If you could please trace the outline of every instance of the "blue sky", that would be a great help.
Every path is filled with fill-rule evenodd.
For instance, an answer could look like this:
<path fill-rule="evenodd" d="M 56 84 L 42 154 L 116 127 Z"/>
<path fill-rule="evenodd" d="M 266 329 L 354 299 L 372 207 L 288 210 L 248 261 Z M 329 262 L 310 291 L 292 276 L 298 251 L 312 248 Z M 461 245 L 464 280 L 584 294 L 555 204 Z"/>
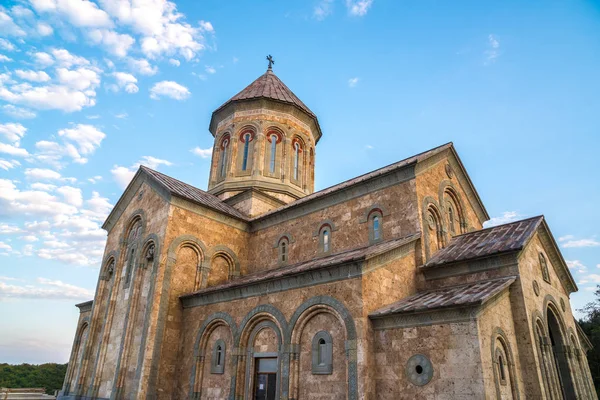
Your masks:
<path fill-rule="evenodd" d="M 454 1 L 333 0 L 307 1 L 150 1 L 142 8 L 137 0 L 4 0 L 0 2 L 0 346 L 0 362 L 67 362 L 78 315 L 73 304 L 93 298 L 105 236 L 100 225 L 140 162 L 201 188 L 206 188 L 212 140 L 207 128 L 211 112 L 265 71 L 267 53 L 275 56 L 274 72 L 318 115 L 324 135 L 317 147 L 316 182 L 317 190 L 449 141 L 453 141 L 495 224 L 544 213 L 581 290 L 571 297 L 575 309 L 590 301 L 595 285 L 600 283 L 600 230 L 598 161 L 600 114 L 600 6 L 591 1 Z"/>

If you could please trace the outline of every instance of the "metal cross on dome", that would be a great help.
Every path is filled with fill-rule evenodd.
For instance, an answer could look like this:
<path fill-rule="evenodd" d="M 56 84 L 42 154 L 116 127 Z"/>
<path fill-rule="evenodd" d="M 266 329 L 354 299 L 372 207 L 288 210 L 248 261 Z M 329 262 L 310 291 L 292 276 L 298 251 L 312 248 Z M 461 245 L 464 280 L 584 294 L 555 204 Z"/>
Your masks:
<path fill-rule="evenodd" d="M 268 69 L 272 69 L 272 66 L 275 62 L 272 57 L 273 56 L 269 55 L 265 58 L 269 61 L 268 68 Z"/>

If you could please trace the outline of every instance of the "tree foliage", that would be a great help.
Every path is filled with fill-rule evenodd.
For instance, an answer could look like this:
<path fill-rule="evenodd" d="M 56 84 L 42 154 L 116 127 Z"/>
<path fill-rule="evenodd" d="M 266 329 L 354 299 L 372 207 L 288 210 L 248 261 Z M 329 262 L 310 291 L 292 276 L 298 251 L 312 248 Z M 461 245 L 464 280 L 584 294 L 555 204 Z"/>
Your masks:
<path fill-rule="evenodd" d="M 592 343 L 593 347 L 587 354 L 588 361 L 597 394 L 600 393 L 600 284 L 595 292 L 595 300 L 586 304 L 586 306 L 582 309 L 578 311 L 585 312 L 585 317 L 579 320 L 579 324 Z"/>
<path fill-rule="evenodd" d="M 13 388 L 45 388 L 47 394 L 53 394 L 55 390 L 61 390 L 66 372 L 67 364 L 61 364 L 51 363 L 36 365 L 28 364 L 12 365 L 4 363 L 0 363 L 0 387 Z"/>

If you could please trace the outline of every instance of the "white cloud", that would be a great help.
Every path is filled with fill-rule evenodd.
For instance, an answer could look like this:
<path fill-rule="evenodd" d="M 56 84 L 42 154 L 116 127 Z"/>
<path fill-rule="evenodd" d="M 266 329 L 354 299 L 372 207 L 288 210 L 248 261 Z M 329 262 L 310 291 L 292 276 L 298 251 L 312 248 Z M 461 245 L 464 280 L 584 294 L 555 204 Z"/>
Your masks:
<path fill-rule="evenodd" d="M 4 223 L 0 223 L 0 234 L 11 234 L 23 232 L 21 228 L 15 225 L 12 225 Z"/>
<path fill-rule="evenodd" d="M 50 80 L 50 76 L 45 72 L 43 71 L 21 70 L 15 70 L 14 72 L 19 78 L 34 82 L 46 82 Z"/>
<path fill-rule="evenodd" d="M 199 147 L 196 147 L 190 150 L 193 154 L 198 156 L 202 158 L 207 158 L 211 157 L 213 149 L 212 147 L 207 149 L 203 149 Z"/>
<path fill-rule="evenodd" d="M 5 160 L 0 158 L 0 169 L 6 170 L 7 171 L 10 169 L 15 168 L 21 165 L 17 160 Z"/>
<path fill-rule="evenodd" d="M 15 50 L 15 48 L 13 44 L 9 41 L 5 39 L 1 38 L 0 39 L 0 49 L 11 51 Z"/>
<path fill-rule="evenodd" d="M 567 236 L 559 238 L 559 243 L 560 241 L 563 248 L 574 248 L 595 247 L 600 247 L 600 242 L 594 238 L 582 239 L 576 239 L 571 235 L 567 235 Z"/>
<path fill-rule="evenodd" d="M 145 59 L 140 59 L 128 58 L 127 62 L 130 69 L 141 74 L 146 76 L 150 76 L 155 75 L 158 71 L 158 67 L 152 65 Z"/>
<path fill-rule="evenodd" d="M 216 73 L 216 69 L 214 67 L 210 66 L 206 65 L 208 66 L 205 66 L 205 71 L 210 74 L 214 74 Z"/>
<path fill-rule="evenodd" d="M 317 20 L 321 21 L 323 20 L 333 12 L 333 5 L 334 1 L 332 0 L 322 0 L 318 2 L 318 4 L 314 7 L 313 12 L 313 17 Z"/>
<path fill-rule="evenodd" d="M 64 49 L 52 49 L 51 53 L 56 61 L 59 65 L 66 68 L 70 68 L 74 66 L 87 66 L 91 64 L 90 61 L 83 57 L 71 54 L 68 50 Z"/>
<path fill-rule="evenodd" d="M 348 86 L 351 88 L 356 87 L 359 81 L 359 78 L 357 77 L 353 77 L 348 80 Z"/>
<path fill-rule="evenodd" d="M 116 80 L 116 84 L 110 87 L 113 91 L 117 91 L 123 89 L 128 93 L 136 93 L 140 90 L 136 84 L 138 80 L 132 74 L 121 72 L 116 72 L 112 74 Z"/>
<path fill-rule="evenodd" d="M 515 211 L 507 211 L 502 214 L 502 215 L 498 217 L 494 217 L 484 223 L 484 227 L 486 228 L 495 226 L 505 224 L 516 221 L 522 216 Z"/>
<path fill-rule="evenodd" d="M 9 252 L 12 251 L 12 247 L 9 245 L 1 241 L 0 242 L 0 250 L 9 251 Z"/>
<path fill-rule="evenodd" d="M 42 36 L 48 36 L 53 34 L 53 30 L 51 26 L 45 23 L 41 22 L 37 24 L 37 32 Z"/>
<path fill-rule="evenodd" d="M 44 191 L 45 192 L 49 192 L 55 190 L 57 186 L 52 184 L 37 182 L 30 184 L 30 188 L 36 190 Z"/>
<path fill-rule="evenodd" d="M 583 273 L 587 271 L 587 267 L 580 262 L 582 261 L 576 260 L 566 260 L 567 266 L 571 269 L 575 270 L 580 273 Z"/>
<path fill-rule="evenodd" d="M 65 68 L 57 68 L 57 78 L 59 82 L 70 88 L 80 91 L 84 91 L 91 88 L 94 88 L 99 85 L 100 81 L 99 75 L 96 71 L 82 67 L 75 70 L 69 70 Z"/>
<path fill-rule="evenodd" d="M 374 0 L 346 0 L 346 6 L 350 14 L 354 16 L 362 16 L 366 15 Z"/>
<path fill-rule="evenodd" d="M 86 155 L 92 154 L 100 145 L 102 141 L 106 136 L 102 131 L 91 125 L 85 124 L 77 124 L 75 127 L 67 129 L 63 129 L 58 132 L 59 136 L 75 144 L 81 154 Z"/>
<path fill-rule="evenodd" d="M 120 34 L 114 31 L 105 29 L 96 29 L 88 32 L 88 37 L 96 44 L 102 44 L 110 53 L 119 57 L 125 57 L 127 54 L 130 48 L 135 42 L 134 38 L 127 34 Z"/>
<path fill-rule="evenodd" d="M 122 113 L 117 114 L 116 113 L 115 118 L 121 119 L 125 119 L 128 118 L 128 113 L 124 112 Z"/>
<path fill-rule="evenodd" d="M 180 65 L 180 61 L 176 59 L 171 58 L 170 60 L 169 58 L 169 63 L 172 65 L 179 67 Z"/>
<path fill-rule="evenodd" d="M 93 220 L 99 221 L 103 221 L 106 219 L 113 207 L 113 205 L 109 202 L 107 198 L 101 197 L 99 193 L 93 190 L 92 194 L 92 198 L 88 199 L 85 203 L 87 208 L 82 210 L 82 214 Z M 97 180 L 101 179 L 101 177 L 96 177 Z"/>
<path fill-rule="evenodd" d="M 1 79 L 0 82 L 0 99 L 12 103 L 25 105 L 37 109 L 56 109 L 68 112 L 79 111 L 83 108 L 95 105 L 95 100 L 96 92 L 91 89 L 83 91 L 74 89 L 64 85 L 53 85 L 34 87 L 28 84 L 24 84 L 12 86 L 10 90 L 2 85 Z"/>
<path fill-rule="evenodd" d="M 63 186 L 56 189 L 56 192 L 62 196 L 67 204 L 69 204 L 78 207 L 82 206 L 83 202 L 83 197 L 81 189 L 69 186 Z"/>
<path fill-rule="evenodd" d="M 586 275 L 584 278 L 585 283 L 590 282 L 598 284 L 600 284 L 600 275 L 596 274 L 588 274 L 590 275 Z"/>
<path fill-rule="evenodd" d="M 24 36 L 26 35 L 25 31 L 18 26 L 11 17 L 11 16 L 6 13 L 4 8 L 0 6 L 0 31 L 3 35 L 14 36 Z"/>
<path fill-rule="evenodd" d="M 14 182 L 6 179 L 0 179 L 0 214 L 14 216 L 17 214 L 23 215 L 54 216 L 64 214 L 69 215 L 77 213 L 77 208 L 60 201 L 57 197 L 43 191 L 22 191 L 17 188 Z"/>
<path fill-rule="evenodd" d="M 18 145 L 16 146 L 3 143 L 0 143 L 0 153 L 8 154 L 9 155 L 21 157 L 25 157 L 29 155 L 29 154 L 26 149 L 18 147 Z"/>
<path fill-rule="evenodd" d="M 183 100 L 189 97 L 190 95 L 189 89 L 173 81 L 162 81 L 155 84 L 150 90 L 150 97 L 155 100 L 157 100 L 161 97 L 169 97 L 178 100 Z"/>
<path fill-rule="evenodd" d="M 31 55 L 37 65 L 43 68 L 45 68 L 54 64 L 54 58 L 49 54 L 45 52 L 37 52 Z"/>
<path fill-rule="evenodd" d="M 14 60 L 4 55 L 0 54 L 0 62 L 11 62 Z"/>
<path fill-rule="evenodd" d="M 49 169 L 37 168 L 27 168 L 25 171 L 25 176 L 30 179 L 41 180 L 59 180 L 62 178 L 61 174 L 55 171 Z"/>
<path fill-rule="evenodd" d="M 39 241 L 39 238 L 37 236 L 33 235 L 24 235 L 26 236 L 21 236 L 20 239 L 29 242 L 34 242 Z"/>
<path fill-rule="evenodd" d="M 12 143 L 18 145 L 19 141 L 23 138 L 27 130 L 22 124 L 18 123 L 8 123 L 4 124 L 0 124 L 0 135 L 4 136 L 7 139 Z"/>
<path fill-rule="evenodd" d="M 28 119 L 35 118 L 36 114 L 28 109 L 17 107 L 11 104 L 7 104 L 2 107 L 3 111 L 5 114 L 18 119 Z"/>
<path fill-rule="evenodd" d="M 31 0 L 32 7 L 39 13 L 47 13 L 56 14 L 67 19 L 73 25 L 79 27 L 109 27 L 113 26 L 110 16 L 103 10 L 102 10 L 93 2 L 85 0 Z"/>
<path fill-rule="evenodd" d="M 93 184 L 97 183 L 97 182 L 102 180 L 102 176 L 98 175 L 91 178 L 86 179 L 91 183 Z"/>
<path fill-rule="evenodd" d="M 171 55 L 178 54 L 188 60 L 193 59 L 197 53 L 204 49 L 204 33 L 213 33 L 214 29 L 209 22 L 201 21 L 196 28 L 184 21 L 184 15 L 178 12 L 176 6 L 173 2 L 162 0 L 150 0 L 142 2 L 127 0 L 100 0 L 100 4 L 111 16 L 122 24 L 129 26 L 134 31 L 142 35 L 140 43 L 142 51 L 147 57 L 156 58 L 162 55 Z"/>
<path fill-rule="evenodd" d="M 94 297 L 93 291 L 73 285 L 65 283 L 59 280 L 52 280 L 39 277 L 36 282 L 42 286 L 36 286 L 29 284 L 20 286 L 20 285 L 7 284 L 0 281 L 0 298 L 36 299 L 53 300 L 67 300 L 71 301 L 78 300 L 88 300 Z"/>
<path fill-rule="evenodd" d="M 134 176 L 138 169 L 140 165 L 144 165 L 150 168 L 154 169 L 158 169 L 162 165 L 169 166 L 173 165 L 170 161 L 149 156 L 143 156 L 139 161 L 128 168 L 123 166 L 115 165 L 111 171 L 114 179 L 121 188 L 126 188 L 129 183 Z"/>
<path fill-rule="evenodd" d="M 484 54 L 486 58 L 484 64 L 487 65 L 494 63 L 500 55 L 500 43 L 494 34 L 488 34 L 488 47 Z"/>

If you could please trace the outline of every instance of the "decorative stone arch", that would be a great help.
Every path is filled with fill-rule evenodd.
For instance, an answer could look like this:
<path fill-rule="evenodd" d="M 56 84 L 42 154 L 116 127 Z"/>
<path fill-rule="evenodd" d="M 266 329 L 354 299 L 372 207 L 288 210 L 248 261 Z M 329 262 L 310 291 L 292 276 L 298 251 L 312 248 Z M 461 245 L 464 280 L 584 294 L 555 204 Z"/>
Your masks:
<path fill-rule="evenodd" d="M 567 327 L 563 319 L 559 304 L 552 295 L 548 294 L 544 300 L 544 308 L 546 320 L 546 325 L 551 340 L 549 344 L 554 357 L 558 362 L 556 369 L 560 375 L 560 379 L 557 381 L 562 392 L 565 398 L 575 398 L 577 390 L 575 372 L 569 360 L 571 355 L 571 347 L 569 344 L 568 332 Z"/>
<path fill-rule="evenodd" d="M 213 331 L 221 326 L 226 326 L 229 330 L 235 348 L 235 340 L 237 333 L 237 329 L 236 324 L 232 317 L 226 312 L 217 312 L 208 316 L 204 321 L 199 329 L 194 343 L 193 358 L 194 362 L 190 376 L 190 384 L 189 399 L 199 399 L 202 391 L 203 372 L 205 368 L 208 346 L 208 341 Z M 232 368 L 232 375 L 230 383 L 230 398 L 233 398 L 235 390 L 235 364 L 232 353 L 229 357 Z"/>
<path fill-rule="evenodd" d="M 205 280 L 209 269 L 207 257 L 207 249 L 203 242 L 193 235 L 185 234 L 174 239 L 169 246 L 167 256 L 167 263 L 165 268 L 170 272 L 177 260 L 177 254 L 180 249 L 184 247 L 188 247 L 195 251 L 198 255 L 198 262 L 194 287 L 196 289 L 200 288 L 202 284 Z"/>
<path fill-rule="evenodd" d="M 159 256 L 159 237 L 155 234 L 150 234 L 144 238 L 143 243 L 141 247 L 142 250 L 140 254 L 140 266 L 145 269 L 151 267 L 153 271 L 158 263 Z"/>
<path fill-rule="evenodd" d="M 546 322 L 546 318 L 539 310 L 534 310 L 532 314 L 532 329 L 538 357 L 539 367 L 541 374 L 541 381 L 540 383 L 544 390 L 547 398 L 558 398 L 561 396 L 558 382 L 558 378 L 554 364 L 554 358 L 552 354 L 550 340 Z"/>
<path fill-rule="evenodd" d="M 332 220 L 327 219 L 323 221 L 322 220 L 317 230 L 313 232 L 313 237 L 318 237 L 319 242 L 318 247 L 320 255 L 326 255 L 331 253 L 332 245 L 332 240 L 333 232 L 338 230 Z M 325 230 L 328 230 L 328 238 L 326 238 Z"/>
<path fill-rule="evenodd" d="M 289 153 L 290 152 L 289 170 L 290 172 L 290 181 L 304 189 L 306 185 L 306 179 L 304 178 L 306 171 L 306 162 L 307 158 L 306 155 L 308 152 L 307 140 L 298 133 L 293 133 L 291 137 Z M 295 177 L 296 163 L 295 157 L 296 153 L 296 145 L 298 145 L 298 156 L 297 165 L 298 173 Z"/>
<path fill-rule="evenodd" d="M 228 128 L 218 135 L 215 139 L 215 144 L 214 146 L 212 168 L 214 168 L 213 179 L 214 181 L 219 182 L 225 179 L 230 168 L 232 149 L 232 139 L 233 132 L 231 128 Z M 225 156 L 229 156 L 230 159 L 224 158 L 224 148 L 227 153 Z M 225 140 L 229 141 L 225 144 Z"/>
<path fill-rule="evenodd" d="M 262 131 L 259 124 L 253 121 L 249 121 L 236 130 L 235 139 L 235 149 L 237 149 L 234 162 L 233 157 L 232 158 L 235 166 L 234 170 L 236 176 L 242 176 L 251 175 L 253 170 L 255 169 L 255 159 L 256 147 L 259 141 L 259 135 Z M 249 137 L 248 144 L 246 138 L 249 133 Z M 244 169 L 244 159 L 246 160 Z M 246 145 L 247 147 L 247 155 L 246 152 Z"/>
<path fill-rule="evenodd" d="M 422 214 L 422 225 L 423 229 L 422 236 L 424 240 L 426 259 L 429 259 L 433 254 L 433 247 L 431 242 L 430 244 L 430 236 L 427 232 L 427 229 L 434 229 L 437 242 L 440 249 L 445 246 L 445 240 L 446 232 L 444 219 L 440 211 L 440 207 L 436 200 L 432 196 L 428 196 L 423 199 Z M 432 216 L 433 222 L 429 219 L 430 214 Z"/>
<path fill-rule="evenodd" d="M 264 329 L 272 329 L 275 333 L 278 339 L 278 349 L 277 353 L 269 356 L 277 356 L 278 370 L 278 376 L 276 388 L 277 398 L 288 398 L 286 385 L 289 372 L 289 354 L 283 351 L 286 346 L 289 329 L 285 317 L 281 311 L 272 305 L 268 304 L 263 304 L 256 307 L 247 314 L 241 322 L 236 336 L 234 340 L 234 346 L 238 348 L 238 373 L 236 381 L 236 396 L 244 396 L 244 391 L 251 392 L 253 380 L 252 373 L 254 369 L 254 352 L 252 346 L 254 340 L 257 334 Z"/>
<path fill-rule="evenodd" d="M 303 329 L 311 318 L 321 313 L 329 313 L 339 320 L 345 329 L 345 343 L 347 366 L 348 396 L 348 400 L 355 400 L 358 398 L 357 355 L 357 334 L 354 319 L 349 311 L 341 302 L 334 298 L 329 296 L 316 296 L 306 301 L 297 308 L 290 320 L 290 328 L 289 335 L 286 342 L 290 344 L 290 348 L 294 354 L 294 366 L 290 365 L 290 381 L 288 384 L 290 387 L 290 398 L 298 398 L 298 387 L 299 369 L 298 358 L 300 339 Z"/>
<path fill-rule="evenodd" d="M 240 276 L 241 273 L 240 268 L 240 263 L 238 258 L 234 251 L 228 247 L 224 245 L 217 245 L 212 248 L 210 252 L 210 262 L 212 262 L 215 258 L 220 256 L 228 260 L 229 264 L 228 280 L 234 279 Z M 212 267 L 212 265 L 208 268 Z M 202 286 L 205 287 L 206 285 Z M 207 276 L 208 279 L 208 273 Z"/>
<path fill-rule="evenodd" d="M 368 223 L 369 235 L 369 243 L 374 243 L 383 240 L 383 222 L 385 216 L 389 215 L 387 208 L 379 203 L 376 203 L 371 206 L 360 216 L 359 220 L 359 224 Z M 378 219 L 378 232 L 375 231 L 375 217 L 379 218 Z"/>
<path fill-rule="evenodd" d="M 455 233 L 456 235 L 466 233 L 468 232 L 468 224 L 466 220 L 466 211 L 467 209 L 464 202 L 462 198 L 459 194 L 460 193 L 454 184 L 454 183 L 449 180 L 444 180 L 440 183 L 438 192 L 439 200 L 439 205 L 443 207 L 443 213 L 447 215 L 448 211 L 445 202 L 445 195 L 449 196 L 453 200 L 454 205 L 457 209 L 456 211 L 458 215 L 459 226 Z"/>
<path fill-rule="evenodd" d="M 281 124 L 273 122 L 269 122 L 265 129 L 262 130 L 261 139 L 264 143 L 264 156 L 263 175 L 273 178 L 280 178 L 284 170 L 286 151 L 285 147 L 286 139 L 285 129 Z M 272 137 L 274 134 L 276 137 L 275 143 L 272 138 Z"/>
<path fill-rule="evenodd" d="M 289 260 L 290 244 L 295 243 L 294 237 L 289 233 L 285 233 L 278 236 L 273 245 L 273 249 L 277 249 L 277 254 L 278 264 L 282 265 L 287 264 L 288 260 Z"/>
<path fill-rule="evenodd" d="M 124 288 L 127 289 L 130 285 L 136 266 L 136 262 L 139 258 L 141 241 L 146 231 L 146 215 L 144 209 L 138 209 L 131 213 L 120 238 L 120 246 L 122 250 L 122 267 L 119 273 L 119 277 L 125 274 L 124 279 Z M 134 238 L 130 238 L 132 230 L 135 228 L 139 222 L 139 230 Z"/>
<path fill-rule="evenodd" d="M 104 259 L 100 275 L 100 280 L 108 281 L 115 276 L 120 250 L 113 250 L 107 254 Z M 112 263 L 112 272 L 108 270 L 111 268 Z"/>
<path fill-rule="evenodd" d="M 69 360 L 67 373 L 66 373 L 63 387 L 63 391 L 65 395 L 69 394 L 72 390 L 71 383 L 74 381 L 76 385 L 79 378 L 79 376 L 75 374 L 80 370 L 82 366 L 81 364 L 83 356 L 85 345 L 82 341 L 83 333 L 84 335 L 86 329 L 88 329 L 88 337 L 89 339 L 90 317 L 84 317 L 78 327 L 76 333 L 71 352 L 71 359 Z M 81 352 L 80 358 L 78 357 Z"/>
<path fill-rule="evenodd" d="M 497 399 L 501 398 L 501 390 L 500 385 L 502 384 L 499 379 L 499 371 L 500 365 L 498 365 L 497 356 L 500 350 L 506 357 L 506 366 L 510 380 L 512 397 L 518 400 L 520 397 L 516 373 L 516 369 L 513 352 L 509 341 L 506 334 L 504 332 L 500 327 L 496 327 L 493 332 L 491 338 L 491 354 L 493 365 L 497 365 L 493 370 Z M 503 349 L 498 349 L 496 345 L 497 340 L 501 343 Z"/>

